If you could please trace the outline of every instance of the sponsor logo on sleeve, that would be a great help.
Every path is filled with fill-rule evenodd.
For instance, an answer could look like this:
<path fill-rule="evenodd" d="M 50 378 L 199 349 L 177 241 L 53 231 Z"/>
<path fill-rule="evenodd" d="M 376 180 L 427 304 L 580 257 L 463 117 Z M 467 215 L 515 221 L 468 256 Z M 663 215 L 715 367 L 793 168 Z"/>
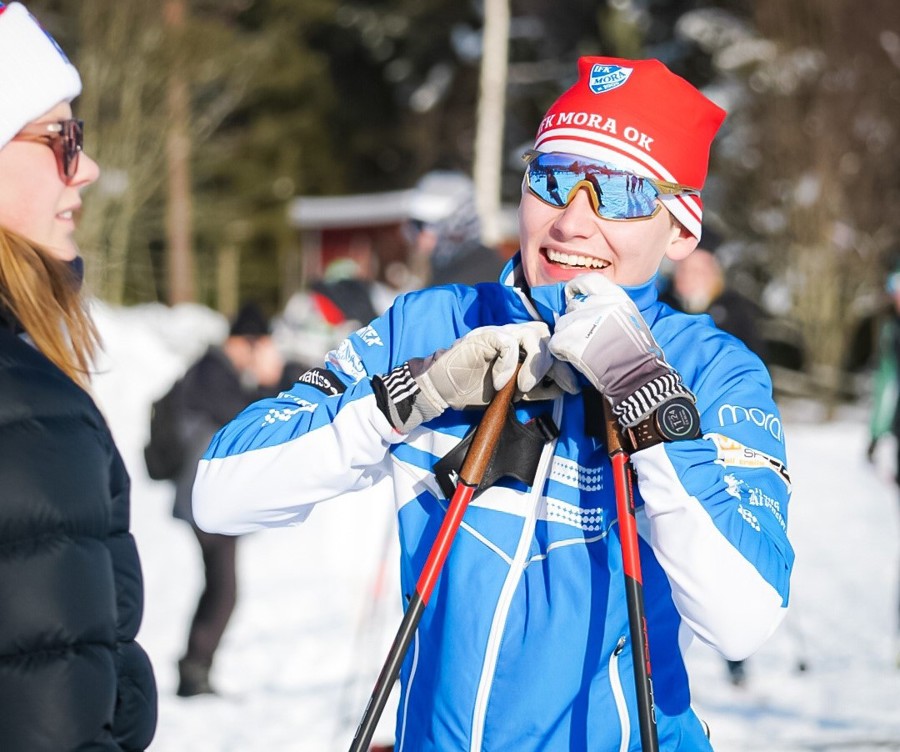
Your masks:
<path fill-rule="evenodd" d="M 744 422 L 749 422 L 765 430 L 777 440 L 781 442 L 783 438 L 781 421 L 777 415 L 766 412 L 760 408 L 754 407 L 749 408 L 737 405 L 725 404 L 719 408 L 718 415 L 719 425 L 723 427 Z"/>
<path fill-rule="evenodd" d="M 726 492 L 738 499 L 745 501 L 749 506 L 768 510 L 775 518 L 783 530 L 786 530 L 786 525 L 779 501 L 769 496 L 759 488 L 749 487 L 746 481 L 738 478 L 733 474 L 729 473 L 723 477 L 726 484 Z M 739 507 L 739 511 L 746 520 L 747 516 Z"/>
<path fill-rule="evenodd" d="M 373 347 L 383 347 L 383 342 L 380 337 L 380 336 L 373 326 L 367 325 L 356 332 L 366 345 Z"/>
<path fill-rule="evenodd" d="M 289 399 L 294 402 L 296 406 L 283 408 L 279 409 L 271 408 L 264 417 L 261 426 L 266 427 L 290 421 L 295 416 L 300 413 L 306 412 L 311 413 L 315 411 L 318 405 L 299 398 L 287 392 L 283 392 L 278 395 L 279 398 Z"/>
<path fill-rule="evenodd" d="M 301 375 L 298 381 L 313 387 L 329 396 L 341 394 L 346 391 L 346 387 L 335 374 L 323 368 L 312 368 Z"/>
<path fill-rule="evenodd" d="M 716 463 L 726 467 L 738 467 L 752 469 L 767 469 L 773 471 L 785 484 L 789 491 L 791 487 L 790 478 L 784 462 L 772 456 L 744 445 L 724 435 L 712 433 L 703 437 L 713 441 L 717 449 L 717 456 Z"/>
<path fill-rule="evenodd" d="M 726 484 L 726 492 L 733 497 L 740 499 L 741 497 L 741 488 L 746 482 L 729 473 L 723 477 Z"/>
<path fill-rule="evenodd" d="M 333 350 L 327 354 L 326 361 L 331 365 L 354 380 L 358 381 L 367 375 L 364 367 L 360 358 L 354 349 L 349 339 L 345 339 L 336 350 Z"/>
<path fill-rule="evenodd" d="M 767 509 L 776 519 L 779 523 L 782 529 L 786 531 L 786 524 L 778 500 L 771 498 L 759 489 L 755 488 L 748 489 L 749 496 L 748 503 L 753 506 Z"/>
<path fill-rule="evenodd" d="M 749 510 L 739 503 L 737 511 L 748 524 L 757 532 L 761 532 L 761 528 L 755 515 Z"/>

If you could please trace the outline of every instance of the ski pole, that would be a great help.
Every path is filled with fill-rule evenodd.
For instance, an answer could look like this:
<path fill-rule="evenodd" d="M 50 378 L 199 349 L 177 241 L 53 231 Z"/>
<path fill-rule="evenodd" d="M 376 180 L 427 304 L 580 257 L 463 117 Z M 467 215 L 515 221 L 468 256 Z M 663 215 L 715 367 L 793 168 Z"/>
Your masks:
<path fill-rule="evenodd" d="M 371 645 L 367 643 L 367 638 L 372 639 L 372 625 L 375 625 L 376 639 L 386 627 L 386 618 L 384 612 L 388 576 L 389 554 L 397 534 L 397 525 L 396 518 L 392 516 L 386 522 L 376 572 L 370 587 L 370 601 L 367 608 L 358 617 L 351 654 L 355 666 L 369 663 L 361 660 L 362 656 L 368 656 Z M 339 712 L 333 741 L 337 739 L 351 722 L 356 719 L 355 706 L 369 679 L 353 672 L 349 672 L 343 685 L 338 706 Z"/>
<path fill-rule="evenodd" d="M 510 381 L 496 393 L 480 421 L 460 471 L 458 482 L 444 518 L 408 605 L 399 628 L 355 734 L 349 752 L 367 752 L 368 747 L 424 610 L 429 600 L 465 511 L 480 483 L 491 459 L 502 430 L 515 388 L 518 374 L 518 366 Z"/>
<path fill-rule="evenodd" d="M 608 403 L 603 399 L 608 449 L 612 465 L 623 560 L 627 607 L 638 710 L 641 743 L 643 752 L 658 752 L 659 744 L 654 705 L 649 645 L 633 493 L 633 467 L 622 445 L 619 423 L 611 413 Z"/>

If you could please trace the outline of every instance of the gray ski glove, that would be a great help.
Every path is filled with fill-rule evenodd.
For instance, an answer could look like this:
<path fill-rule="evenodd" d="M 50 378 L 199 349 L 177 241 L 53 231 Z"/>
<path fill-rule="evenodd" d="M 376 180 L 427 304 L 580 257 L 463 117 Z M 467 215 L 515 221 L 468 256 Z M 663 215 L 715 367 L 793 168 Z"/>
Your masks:
<path fill-rule="evenodd" d="M 549 330 L 545 322 L 534 321 L 525 323 L 483 327 L 473 330 L 459 339 L 448 349 L 438 351 L 424 359 L 412 359 L 385 375 L 373 377 L 373 386 L 379 407 L 397 431 L 407 433 L 420 424 L 440 415 L 449 407 L 460 409 L 487 405 L 497 391 L 507 383 L 514 374 L 521 352 L 524 358 L 518 377 L 515 399 L 537 400 L 552 399 L 563 392 L 576 393 L 577 387 L 574 375 L 565 364 L 554 361 L 547 347 L 550 337 Z"/>
<path fill-rule="evenodd" d="M 634 426 L 663 403 L 676 396 L 695 398 L 683 384 L 680 375 L 666 362 L 665 357 L 636 306 L 622 289 L 600 273 L 589 273 L 573 278 L 565 287 L 567 305 L 566 312 L 558 321 L 548 347 L 554 356 L 570 363 L 588 379 L 610 402 L 613 412 L 623 427 Z"/>

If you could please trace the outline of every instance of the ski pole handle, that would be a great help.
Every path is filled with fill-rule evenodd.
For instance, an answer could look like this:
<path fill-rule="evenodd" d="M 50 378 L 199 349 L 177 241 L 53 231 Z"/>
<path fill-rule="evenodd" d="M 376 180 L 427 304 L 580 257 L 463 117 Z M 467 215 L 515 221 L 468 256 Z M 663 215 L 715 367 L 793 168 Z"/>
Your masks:
<path fill-rule="evenodd" d="M 625 451 L 622 442 L 622 437 L 620 425 L 618 421 L 612 413 L 610 406 L 606 399 L 602 397 L 603 403 L 603 411 L 606 428 L 606 432 L 608 455 L 612 457 L 617 454 Z"/>
<path fill-rule="evenodd" d="M 492 457 L 501 434 L 516 386 L 520 366 L 519 364 L 508 383 L 497 392 L 488 405 L 476 429 L 474 436 L 459 473 L 459 482 L 476 488 L 480 485 Z"/>
<path fill-rule="evenodd" d="M 516 387 L 520 364 L 508 383 L 494 395 L 477 427 L 459 474 L 459 480 L 445 516 L 416 585 L 416 590 L 410 600 L 399 628 L 352 741 L 350 752 L 367 752 L 373 734 L 401 668 L 404 659 L 435 584 L 439 576 L 467 506 L 481 482 L 498 443 Z"/>
<path fill-rule="evenodd" d="M 515 372 L 509 382 L 495 394 L 478 425 L 460 471 L 457 486 L 441 527 L 418 580 L 416 590 L 426 605 L 436 583 L 467 506 L 481 482 L 496 448 L 515 389 L 520 365 Z"/>

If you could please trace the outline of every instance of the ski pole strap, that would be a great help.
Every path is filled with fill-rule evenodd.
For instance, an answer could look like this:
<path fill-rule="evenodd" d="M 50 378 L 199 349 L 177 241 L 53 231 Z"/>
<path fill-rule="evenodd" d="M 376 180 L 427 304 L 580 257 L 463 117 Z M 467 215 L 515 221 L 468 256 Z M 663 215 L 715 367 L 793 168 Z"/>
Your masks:
<path fill-rule="evenodd" d="M 490 462 L 475 493 L 475 499 L 483 491 L 494 485 L 500 478 L 507 477 L 515 478 L 530 486 L 534 483 L 540 459 L 545 445 L 560 434 L 550 414 L 543 413 L 526 423 L 521 423 L 511 409 L 507 414 L 503 429 Z M 451 450 L 431 467 L 445 498 L 451 499 L 455 491 L 461 468 L 475 434 L 476 426 Z"/>

